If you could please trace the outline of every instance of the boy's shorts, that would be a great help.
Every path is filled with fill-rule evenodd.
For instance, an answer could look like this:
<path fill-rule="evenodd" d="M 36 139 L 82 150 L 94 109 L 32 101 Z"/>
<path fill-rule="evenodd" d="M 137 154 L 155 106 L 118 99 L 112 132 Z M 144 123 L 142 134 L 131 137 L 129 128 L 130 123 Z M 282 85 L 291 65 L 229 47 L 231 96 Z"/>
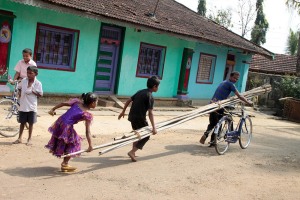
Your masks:
<path fill-rule="evenodd" d="M 36 112 L 25 112 L 19 111 L 19 123 L 23 124 L 27 122 L 30 124 L 36 123 L 37 121 L 37 116 Z"/>
<path fill-rule="evenodd" d="M 146 126 L 148 126 L 148 124 L 146 120 L 131 120 L 131 124 L 134 131 L 135 130 L 142 128 Z M 150 136 L 147 137 L 142 139 L 138 141 L 136 145 L 134 146 L 137 148 L 141 150 L 142 150 L 143 147 L 148 140 L 149 140 Z"/>

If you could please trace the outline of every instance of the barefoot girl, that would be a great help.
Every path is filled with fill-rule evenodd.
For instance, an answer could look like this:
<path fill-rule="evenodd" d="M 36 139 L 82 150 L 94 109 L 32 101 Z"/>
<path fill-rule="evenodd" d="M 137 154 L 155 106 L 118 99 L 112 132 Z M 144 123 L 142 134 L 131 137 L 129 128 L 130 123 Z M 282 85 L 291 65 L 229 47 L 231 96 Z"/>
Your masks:
<path fill-rule="evenodd" d="M 54 124 L 48 129 L 52 136 L 49 142 L 45 147 L 49 149 L 52 154 L 60 158 L 63 155 L 78 151 L 81 149 L 81 142 L 82 138 L 78 135 L 74 129 L 73 125 L 81 121 L 85 121 L 86 131 L 86 137 L 89 145 L 88 152 L 92 151 L 92 146 L 90 128 L 91 122 L 93 118 L 92 114 L 87 111 L 91 108 L 95 108 L 98 102 L 96 94 L 89 92 L 91 93 L 84 93 L 82 96 L 82 100 L 76 99 L 71 99 L 70 101 L 58 104 L 49 111 L 49 114 L 54 115 L 56 114 L 55 111 L 58 108 L 65 106 L 68 106 L 72 107 L 68 110 L 54 122 Z M 69 165 L 68 163 L 71 157 L 64 157 L 61 166 L 62 171 L 73 171 L 77 169 Z"/>

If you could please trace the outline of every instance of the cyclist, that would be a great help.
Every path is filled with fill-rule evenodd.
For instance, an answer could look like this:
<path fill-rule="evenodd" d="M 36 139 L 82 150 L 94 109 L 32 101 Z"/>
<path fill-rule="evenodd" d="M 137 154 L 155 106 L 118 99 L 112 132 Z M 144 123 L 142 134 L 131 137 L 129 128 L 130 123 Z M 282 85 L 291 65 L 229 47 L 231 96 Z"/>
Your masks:
<path fill-rule="evenodd" d="M 235 71 L 230 74 L 230 76 L 229 80 L 226 80 L 221 83 L 217 88 L 212 98 L 211 103 L 227 99 L 231 92 L 235 93 L 239 99 L 240 99 L 250 106 L 254 104 L 250 101 L 249 101 L 239 93 L 234 84 L 237 82 L 240 76 L 240 72 Z M 204 133 L 199 142 L 203 145 L 208 136 L 211 131 L 222 117 L 224 113 L 224 109 L 220 109 L 216 111 L 209 114 L 209 123 L 207 127 L 207 129 Z M 214 134 L 211 135 L 210 143 L 209 147 L 213 147 L 215 145 L 213 144 L 214 138 Z"/>

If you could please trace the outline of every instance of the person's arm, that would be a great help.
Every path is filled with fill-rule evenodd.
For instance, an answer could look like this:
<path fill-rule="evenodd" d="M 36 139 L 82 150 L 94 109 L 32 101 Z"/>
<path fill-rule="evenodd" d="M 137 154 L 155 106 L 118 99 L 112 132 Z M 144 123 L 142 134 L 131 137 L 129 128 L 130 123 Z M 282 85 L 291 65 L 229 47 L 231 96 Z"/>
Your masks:
<path fill-rule="evenodd" d="M 37 92 L 32 91 L 32 93 L 36 95 L 37 97 L 41 97 L 43 95 Z"/>
<path fill-rule="evenodd" d="M 19 61 L 16 65 L 14 69 L 16 73 L 15 74 L 13 80 L 18 80 L 20 76 L 21 70 L 21 62 Z"/>
<path fill-rule="evenodd" d="M 88 142 L 89 148 L 88 146 L 87 152 L 91 152 L 93 150 L 91 137 L 90 126 L 91 122 L 87 120 L 86 119 L 86 124 L 85 122 L 86 128 L 86 137 Z"/>
<path fill-rule="evenodd" d="M 128 106 L 132 101 L 132 100 L 130 97 L 126 102 L 123 109 L 121 113 L 119 114 L 118 119 L 121 119 L 123 117 L 124 119 L 125 112 Z"/>
<path fill-rule="evenodd" d="M 14 76 L 13 80 L 18 80 L 18 79 L 20 76 L 20 72 L 16 72 Z"/>
<path fill-rule="evenodd" d="M 38 97 L 44 96 L 43 95 L 42 85 L 41 84 L 37 84 L 36 89 L 35 87 L 35 91 L 32 90 L 32 93 L 36 95 Z"/>
<path fill-rule="evenodd" d="M 247 100 L 244 96 L 240 95 L 240 94 L 236 89 L 235 94 L 236 96 L 247 104 L 247 105 L 252 106 L 253 104 L 253 102 Z"/>
<path fill-rule="evenodd" d="M 56 114 L 55 110 L 64 106 L 70 106 L 70 103 L 68 102 L 65 102 L 58 104 L 51 109 L 48 113 L 53 116 L 54 115 Z"/>
<path fill-rule="evenodd" d="M 148 116 L 152 126 L 152 129 L 153 135 L 157 134 L 157 131 L 155 127 L 154 117 L 153 113 L 153 109 L 149 109 L 148 112 Z"/>

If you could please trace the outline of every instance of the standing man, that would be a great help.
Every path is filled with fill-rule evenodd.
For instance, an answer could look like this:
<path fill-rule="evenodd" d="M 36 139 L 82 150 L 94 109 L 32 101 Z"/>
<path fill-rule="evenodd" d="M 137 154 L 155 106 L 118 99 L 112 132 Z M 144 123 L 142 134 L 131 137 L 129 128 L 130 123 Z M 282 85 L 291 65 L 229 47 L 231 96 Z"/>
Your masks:
<path fill-rule="evenodd" d="M 246 104 L 250 105 L 254 104 L 250 101 L 249 101 L 244 97 L 240 95 L 234 84 L 237 82 L 240 76 L 240 72 L 235 71 L 230 74 L 230 76 L 229 80 L 226 80 L 221 83 L 216 90 L 212 98 L 211 103 L 227 99 L 231 92 L 234 92 L 237 97 L 246 103 Z M 214 112 L 210 113 L 209 120 L 209 126 L 208 124 L 207 129 L 204 133 L 200 140 L 200 144 L 204 144 L 206 139 L 211 131 L 222 117 L 224 113 L 224 109 L 221 109 Z M 209 147 L 213 147 L 214 145 L 213 143 L 215 135 L 213 134 L 212 133 Z"/>

